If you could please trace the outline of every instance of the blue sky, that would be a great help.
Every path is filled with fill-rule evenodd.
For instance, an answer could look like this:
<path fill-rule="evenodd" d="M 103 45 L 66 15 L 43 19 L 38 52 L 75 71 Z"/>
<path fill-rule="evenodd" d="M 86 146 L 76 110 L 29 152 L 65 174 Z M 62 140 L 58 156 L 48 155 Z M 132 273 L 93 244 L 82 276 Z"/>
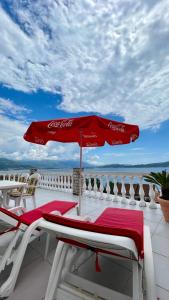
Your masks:
<path fill-rule="evenodd" d="M 140 128 L 140 137 L 136 142 L 129 145 L 111 147 L 107 146 L 95 149 L 85 149 L 84 154 L 84 160 L 98 165 L 113 163 L 149 163 L 169 160 L 169 25 L 169 0 L 156 1 L 152 0 L 109 0 L 105 1 L 97 0 L 35 0 L 1 0 L 0 5 L 0 26 L 1 30 L 0 47 L 0 157 L 6 157 L 12 159 L 50 159 L 63 160 L 80 158 L 78 145 L 72 144 L 48 143 L 46 147 L 29 144 L 23 140 L 23 134 L 31 121 L 53 119 L 60 117 L 72 117 L 91 114 L 95 114 L 129 123 L 138 124 Z"/>

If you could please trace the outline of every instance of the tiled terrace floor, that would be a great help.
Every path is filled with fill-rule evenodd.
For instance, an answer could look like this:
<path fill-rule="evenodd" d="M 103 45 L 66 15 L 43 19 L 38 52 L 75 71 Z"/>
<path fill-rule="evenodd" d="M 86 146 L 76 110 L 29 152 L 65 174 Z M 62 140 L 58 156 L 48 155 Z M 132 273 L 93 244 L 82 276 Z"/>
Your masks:
<path fill-rule="evenodd" d="M 46 261 L 43 260 L 43 246 L 44 242 L 42 237 L 41 241 L 34 241 L 29 247 L 26 254 L 15 290 L 12 295 L 7 299 L 12 300 L 41 300 L 43 299 L 48 279 L 54 253 L 55 241 L 51 242 L 51 250 Z M 161 300 L 169 300 L 169 224 L 166 224 L 163 219 L 160 207 L 156 209 L 150 209 L 146 206 L 144 209 L 143 207 L 145 222 L 150 228 L 152 240 L 153 251 L 155 270 L 155 277 L 157 293 L 157 297 Z M 93 218 L 95 218 L 103 211 L 105 207 L 120 207 L 134 209 L 140 209 L 139 205 L 133 206 L 126 206 L 106 200 L 98 200 L 91 198 L 89 199 L 84 199 L 82 207 L 83 214 L 89 215 Z M 38 189 L 36 193 L 36 201 L 38 206 L 55 199 L 72 201 L 70 200 L 78 200 L 72 194 L 48 190 Z M 29 204 L 29 209 L 31 209 L 31 200 Z"/>

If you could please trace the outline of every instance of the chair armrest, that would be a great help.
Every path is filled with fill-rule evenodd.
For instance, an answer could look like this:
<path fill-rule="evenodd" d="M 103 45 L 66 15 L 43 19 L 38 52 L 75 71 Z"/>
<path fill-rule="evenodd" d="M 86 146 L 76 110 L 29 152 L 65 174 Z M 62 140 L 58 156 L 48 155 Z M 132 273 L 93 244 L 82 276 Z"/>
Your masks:
<path fill-rule="evenodd" d="M 18 215 L 25 213 L 26 211 L 26 209 L 25 208 L 21 206 L 19 206 L 11 208 L 8 210 L 16 214 L 20 214 Z"/>
<path fill-rule="evenodd" d="M 36 186 L 38 185 L 29 185 L 25 187 L 25 189 L 34 188 L 38 187 Z"/>

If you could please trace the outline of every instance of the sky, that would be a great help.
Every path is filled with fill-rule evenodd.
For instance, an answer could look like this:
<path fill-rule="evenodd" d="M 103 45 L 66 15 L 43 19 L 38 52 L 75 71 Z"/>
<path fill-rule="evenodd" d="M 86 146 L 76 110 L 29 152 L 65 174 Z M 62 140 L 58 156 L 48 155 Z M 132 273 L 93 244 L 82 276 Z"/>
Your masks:
<path fill-rule="evenodd" d="M 107 146 L 96 148 L 89 148 L 84 150 L 84 161 L 98 165 L 118 163 L 127 164 L 148 163 L 164 161 L 169 161 L 169 6 L 169 0 L 47 0 L 0 0 L 0 7 L 0 149 L 0 157 L 19 160 L 33 159 L 78 160 L 79 156 L 79 147 L 75 144 L 65 144 L 50 142 L 45 146 L 30 144 L 23 140 L 23 135 L 29 125 L 32 121 L 81 116 L 95 114 L 107 118 L 138 125 L 140 129 L 140 137 L 135 143 L 117 146 Z"/>

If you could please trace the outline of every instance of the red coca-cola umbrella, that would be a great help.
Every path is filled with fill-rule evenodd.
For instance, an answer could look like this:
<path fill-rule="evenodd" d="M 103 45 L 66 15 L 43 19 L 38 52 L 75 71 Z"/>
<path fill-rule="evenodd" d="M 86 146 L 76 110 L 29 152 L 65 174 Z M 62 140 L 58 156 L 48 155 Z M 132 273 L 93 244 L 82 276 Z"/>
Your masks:
<path fill-rule="evenodd" d="M 49 141 L 56 141 L 65 143 L 70 142 L 77 142 L 80 147 L 80 171 L 82 167 L 82 147 L 95 147 L 104 146 L 105 142 L 106 142 L 110 145 L 128 144 L 128 143 L 133 142 L 138 138 L 139 134 L 139 129 L 137 125 L 132 125 L 119 122 L 93 115 L 94 116 L 89 116 L 74 118 L 68 118 L 45 121 L 32 122 L 25 134 L 24 139 L 29 142 L 39 144 L 45 145 Z"/>

